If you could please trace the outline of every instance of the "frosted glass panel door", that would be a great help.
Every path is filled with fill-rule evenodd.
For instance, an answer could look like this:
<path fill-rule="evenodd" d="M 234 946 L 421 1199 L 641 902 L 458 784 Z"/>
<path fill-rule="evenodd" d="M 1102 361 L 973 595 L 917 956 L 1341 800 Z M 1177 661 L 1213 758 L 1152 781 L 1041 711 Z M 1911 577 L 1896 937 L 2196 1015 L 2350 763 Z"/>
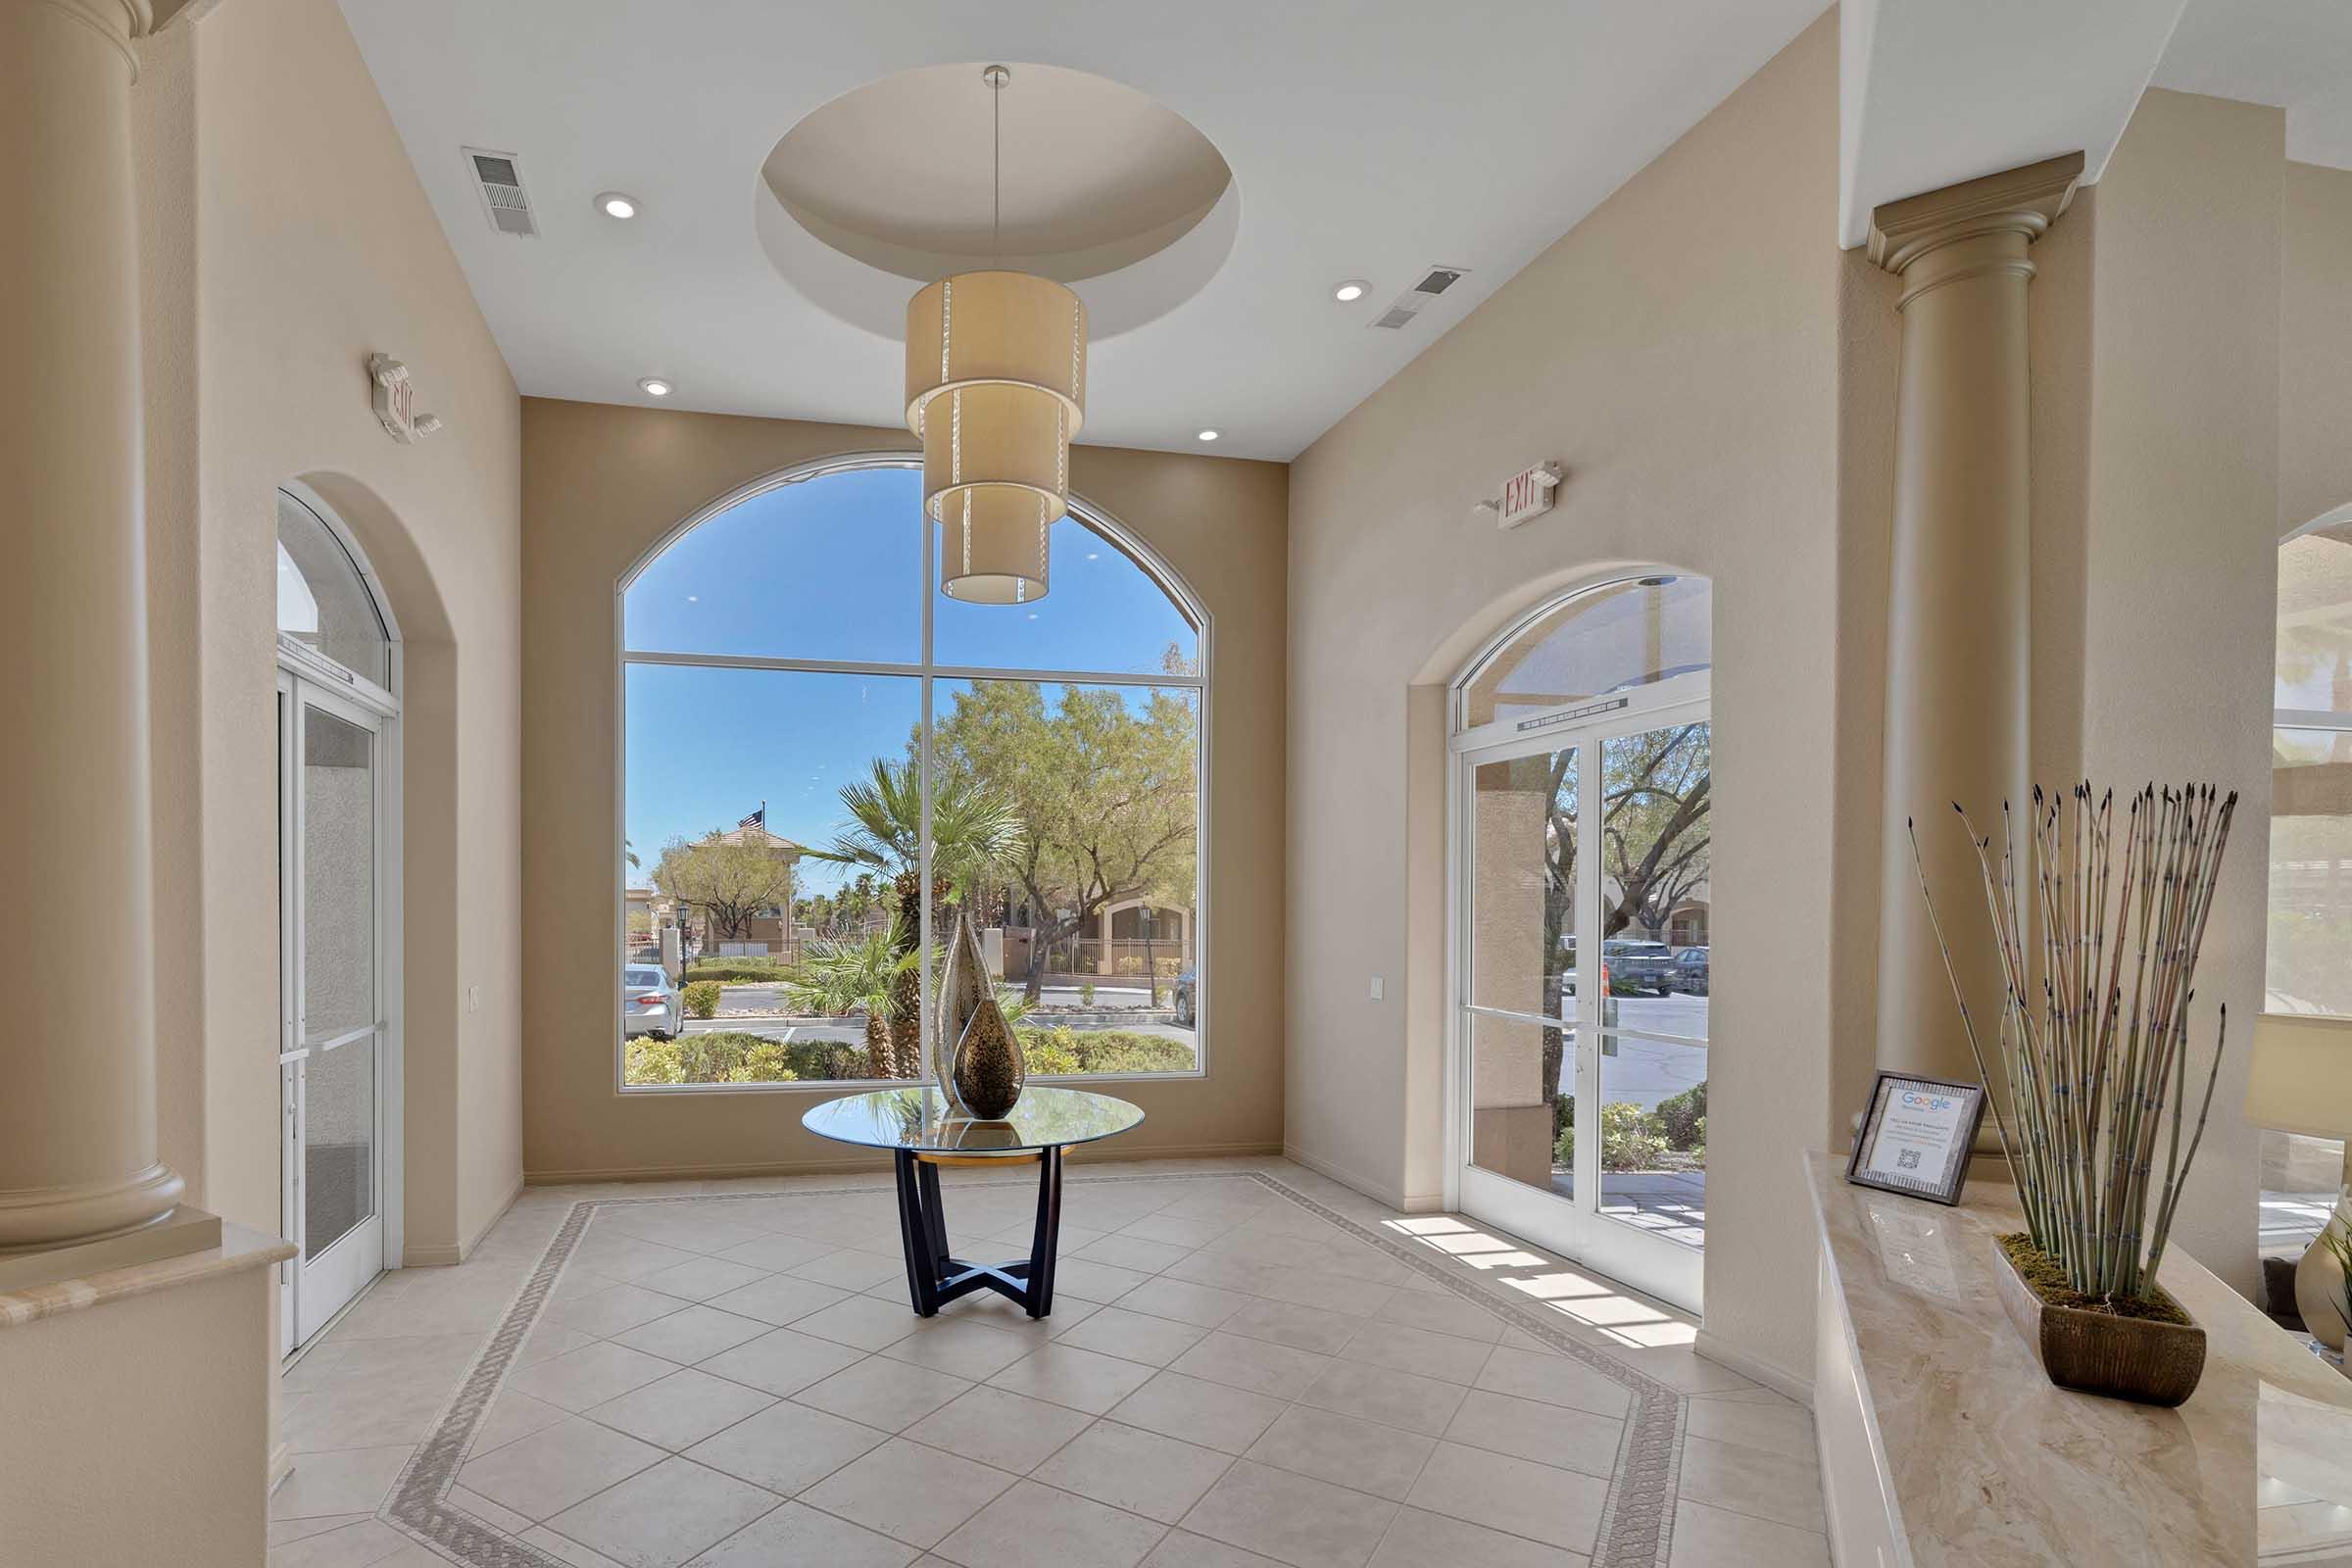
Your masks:
<path fill-rule="evenodd" d="M 296 1345 L 308 1339 L 382 1268 L 381 1152 L 383 1055 L 380 719 L 291 676 L 286 687 L 281 845 L 286 953 L 284 974 L 291 993 L 280 1055 L 288 1112 L 286 1219 L 301 1250 L 293 1315 Z"/>

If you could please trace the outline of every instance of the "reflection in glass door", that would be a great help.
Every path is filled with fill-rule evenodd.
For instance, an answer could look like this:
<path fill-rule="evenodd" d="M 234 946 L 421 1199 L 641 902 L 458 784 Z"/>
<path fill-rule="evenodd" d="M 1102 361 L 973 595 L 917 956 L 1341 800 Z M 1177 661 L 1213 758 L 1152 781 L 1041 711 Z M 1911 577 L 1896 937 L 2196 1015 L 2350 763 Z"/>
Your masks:
<path fill-rule="evenodd" d="M 1598 713 L 1489 726 L 1457 743 L 1457 1043 L 1461 1205 L 1467 1211 L 1680 1305 L 1698 1309 L 1704 1226 L 1711 773 L 1710 732 L 1703 684 L 1688 683 L 1647 700 L 1595 703 Z"/>
<path fill-rule="evenodd" d="M 281 1080 L 286 1183 L 282 1222 L 299 1250 L 288 1322 L 290 1345 L 304 1343 L 381 1270 L 384 1260 L 382 1167 L 384 1019 L 382 964 L 380 716 L 288 672 L 280 677 Z"/>

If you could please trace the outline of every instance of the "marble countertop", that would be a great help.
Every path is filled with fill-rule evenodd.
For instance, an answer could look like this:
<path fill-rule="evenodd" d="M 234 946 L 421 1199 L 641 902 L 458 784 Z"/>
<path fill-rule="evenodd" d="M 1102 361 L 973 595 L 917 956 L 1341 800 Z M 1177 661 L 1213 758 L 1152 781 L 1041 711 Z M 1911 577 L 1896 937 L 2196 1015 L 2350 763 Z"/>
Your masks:
<path fill-rule="evenodd" d="M 1875 1446 L 1916 1562 L 1924 1568 L 2059 1564 L 2149 1568 L 2285 1563 L 2352 1565 L 2352 1383 L 2177 1247 L 2170 1250 L 2158 1278 L 2207 1331 L 2208 1358 L 2198 1391 L 2179 1409 L 2158 1409 L 2061 1390 L 2047 1382 L 1995 1296 L 1993 1235 L 2024 1228 L 2010 1187 L 1972 1181 L 1957 1209 L 1844 1183 L 1844 1156 L 1805 1155 L 1818 1218 L 1858 1355 Z"/>
<path fill-rule="evenodd" d="M 223 1274 L 264 1267 L 294 1257 L 297 1249 L 275 1237 L 223 1221 L 220 1245 L 146 1262 L 0 1293 L 0 1330 Z"/>

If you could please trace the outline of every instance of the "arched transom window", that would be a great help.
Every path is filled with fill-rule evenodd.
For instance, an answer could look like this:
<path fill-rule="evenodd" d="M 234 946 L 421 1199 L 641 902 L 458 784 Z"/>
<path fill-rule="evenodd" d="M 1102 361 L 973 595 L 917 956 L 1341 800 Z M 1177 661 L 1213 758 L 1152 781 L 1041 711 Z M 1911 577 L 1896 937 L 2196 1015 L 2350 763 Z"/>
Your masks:
<path fill-rule="evenodd" d="M 931 1054 L 923 987 L 934 988 L 956 919 L 968 916 L 1001 1004 L 1021 1033 L 1032 1076 L 1195 1073 L 1202 1069 L 1201 760 L 1207 691 L 1208 619 L 1173 575 L 1114 522 L 1078 505 L 1051 529 L 1051 592 L 1013 607 L 965 604 L 940 594 L 926 545 L 917 469 L 878 459 L 793 472 L 739 495 L 683 528 L 621 584 L 623 763 L 621 1080 L 626 1089 L 743 1087 L 918 1074 Z"/>

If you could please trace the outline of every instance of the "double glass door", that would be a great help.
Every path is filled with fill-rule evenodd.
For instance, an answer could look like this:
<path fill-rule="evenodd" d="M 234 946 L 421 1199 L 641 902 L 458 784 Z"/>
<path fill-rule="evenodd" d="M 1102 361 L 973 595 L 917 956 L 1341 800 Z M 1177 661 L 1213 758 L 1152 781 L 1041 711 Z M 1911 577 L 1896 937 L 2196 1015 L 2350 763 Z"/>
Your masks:
<path fill-rule="evenodd" d="M 1704 695 L 1678 701 L 1610 702 L 1596 718 L 1515 726 L 1504 739 L 1457 741 L 1457 937 L 1454 1021 L 1459 1198 L 1463 1210 L 1693 1312 L 1701 1307 L 1710 954 L 1711 734 Z"/>
<path fill-rule="evenodd" d="M 279 676 L 280 1026 L 282 1227 L 300 1250 L 287 1279 L 285 1349 L 304 1344 L 382 1269 L 386 1257 L 382 1191 L 386 1038 L 383 963 L 383 713 L 288 670 Z"/>

